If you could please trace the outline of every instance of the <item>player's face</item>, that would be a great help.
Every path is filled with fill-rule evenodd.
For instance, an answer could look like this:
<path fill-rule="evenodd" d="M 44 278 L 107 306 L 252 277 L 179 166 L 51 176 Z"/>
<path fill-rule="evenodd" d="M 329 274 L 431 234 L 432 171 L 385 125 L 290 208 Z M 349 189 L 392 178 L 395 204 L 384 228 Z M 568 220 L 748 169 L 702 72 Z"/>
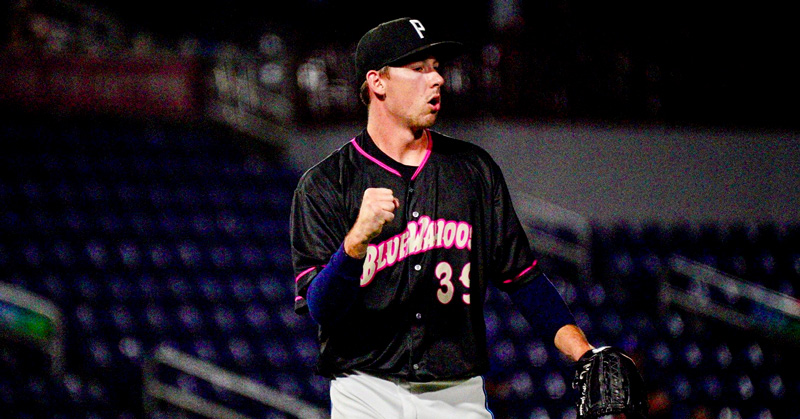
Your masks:
<path fill-rule="evenodd" d="M 441 105 L 441 90 L 444 80 L 438 71 L 439 63 L 435 58 L 431 57 L 426 59 L 412 62 L 400 67 L 390 67 L 390 76 L 386 80 L 387 84 L 385 104 L 389 112 L 411 128 L 428 128 L 434 124 Z"/>

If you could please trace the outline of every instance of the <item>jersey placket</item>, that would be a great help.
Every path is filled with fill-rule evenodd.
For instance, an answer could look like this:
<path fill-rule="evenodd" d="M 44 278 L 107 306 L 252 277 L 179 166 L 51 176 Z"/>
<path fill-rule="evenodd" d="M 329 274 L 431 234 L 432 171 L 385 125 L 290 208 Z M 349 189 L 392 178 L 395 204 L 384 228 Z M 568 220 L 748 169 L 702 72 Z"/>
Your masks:
<path fill-rule="evenodd" d="M 424 329 L 425 315 L 422 305 L 418 297 L 411 295 L 412 302 L 406 315 L 412 317 L 409 319 L 410 329 L 407 339 L 407 346 L 409 353 L 410 370 L 412 376 L 416 376 L 420 370 L 424 368 L 424 365 L 419 358 L 420 354 L 418 350 L 422 343 L 425 331 Z M 410 257 L 409 262 L 407 285 L 410 290 L 418 287 L 421 275 L 424 275 L 424 271 L 422 261 L 425 255 L 421 253 Z M 409 221 L 418 221 L 420 215 L 418 203 L 419 202 L 414 180 L 409 180 L 406 194 L 406 204 L 405 213 L 407 214 Z"/>
<path fill-rule="evenodd" d="M 403 292 L 406 302 L 403 311 L 400 315 L 406 317 L 402 322 L 406 327 L 407 333 L 403 344 L 407 357 L 407 369 L 410 380 L 426 373 L 426 367 L 422 358 L 423 354 L 420 349 L 423 345 L 426 330 L 427 312 L 424 306 L 429 300 L 424 297 L 428 289 L 426 284 L 420 282 L 426 273 L 424 261 L 426 256 L 424 251 L 418 254 L 410 255 L 403 261 L 403 274 L 405 281 L 405 288 Z M 427 161 L 427 155 L 419 167 L 404 166 L 393 160 L 377 148 L 371 139 L 367 138 L 361 145 L 354 138 L 353 143 L 360 154 L 377 165 L 383 170 L 397 176 L 394 180 L 388 183 L 394 184 L 397 189 L 390 186 L 401 200 L 401 208 L 397 211 L 394 223 L 404 226 L 411 222 L 418 222 L 423 215 L 428 215 L 425 208 L 421 208 L 421 198 L 415 184 L 425 184 L 417 181 Z"/>

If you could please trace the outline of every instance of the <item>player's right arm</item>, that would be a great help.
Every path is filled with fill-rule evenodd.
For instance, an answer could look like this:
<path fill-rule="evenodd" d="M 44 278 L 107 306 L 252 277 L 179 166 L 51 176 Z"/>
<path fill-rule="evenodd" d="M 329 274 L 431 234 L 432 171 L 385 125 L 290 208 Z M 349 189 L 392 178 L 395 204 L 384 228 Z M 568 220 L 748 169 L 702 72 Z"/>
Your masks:
<path fill-rule="evenodd" d="M 369 242 L 378 235 L 385 224 L 394 220 L 394 211 L 400 205 L 391 190 L 383 188 L 370 188 L 365 191 L 357 219 L 339 248 L 332 256 L 324 268 L 319 271 L 308 286 L 306 297 L 309 311 L 313 319 L 319 324 L 325 326 L 333 326 L 348 312 L 357 299 L 363 262 Z"/>

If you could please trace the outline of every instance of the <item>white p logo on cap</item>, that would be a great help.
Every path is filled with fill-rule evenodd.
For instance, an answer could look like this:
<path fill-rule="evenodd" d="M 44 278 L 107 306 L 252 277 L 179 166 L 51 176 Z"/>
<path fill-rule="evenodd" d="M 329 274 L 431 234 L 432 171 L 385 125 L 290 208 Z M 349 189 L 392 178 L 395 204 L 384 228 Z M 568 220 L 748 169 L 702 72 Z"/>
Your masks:
<path fill-rule="evenodd" d="M 409 22 L 414 28 L 421 39 L 424 39 L 424 35 L 423 33 L 425 30 L 424 26 L 422 25 L 420 21 L 415 19 L 410 19 Z"/>

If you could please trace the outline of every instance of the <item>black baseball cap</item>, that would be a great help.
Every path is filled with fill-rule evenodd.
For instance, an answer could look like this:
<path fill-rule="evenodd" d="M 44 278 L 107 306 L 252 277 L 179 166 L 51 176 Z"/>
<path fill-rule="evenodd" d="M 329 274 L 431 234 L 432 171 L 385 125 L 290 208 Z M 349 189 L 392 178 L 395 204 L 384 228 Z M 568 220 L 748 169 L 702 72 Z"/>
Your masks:
<path fill-rule="evenodd" d="M 431 53 L 436 56 L 438 60 L 443 61 L 454 58 L 462 52 L 463 44 L 455 41 L 439 39 L 437 33 L 424 26 L 419 20 L 406 17 L 383 23 L 367 32 L 360 40 L 357 45 L 355 59 L 357 76 L 359 80 L 363 79 L 368 71 L 377 70 L 387 65 L 397 65 L 408 59 L 415 57 L 422 52 Z"/>

